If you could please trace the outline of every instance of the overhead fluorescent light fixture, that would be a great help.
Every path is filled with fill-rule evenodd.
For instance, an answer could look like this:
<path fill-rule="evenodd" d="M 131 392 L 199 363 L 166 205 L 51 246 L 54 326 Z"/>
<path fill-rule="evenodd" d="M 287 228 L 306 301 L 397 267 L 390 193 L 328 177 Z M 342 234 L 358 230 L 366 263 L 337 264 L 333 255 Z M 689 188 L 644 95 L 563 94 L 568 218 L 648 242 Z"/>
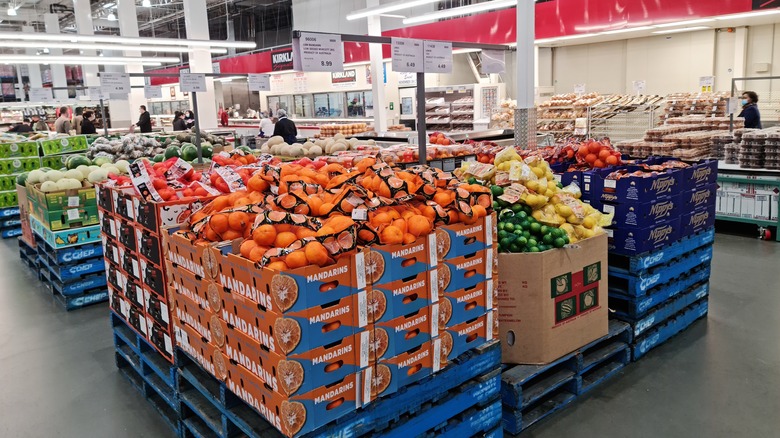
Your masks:
<path fill-rule="evenodd" d="M 117 5 L 116 4 L 115 2 L 108 2 L 103 5 L 104 8 L 111 8 Z"/>
<path fill-rule="evenodd" d="M 772 15 L 780 13 L 780 9 L 776 9 L 772 10 L 767 10 L 751 12 L 736 14 L 713 17 L 717 20 L 728 20 L 733 19 L 748 18 L 767 15 Z"/>
<path fill-rule="evenodd" d="M 408 9 L 433 3 L 435 3 L 440 0 L 412 0 L 410 1 L 403 0 L 383 5 L 359 10 L 347 15 L 346 20 L 351 21 L 371 16 L 384 15 L 388 13 L 406 9 Z"/>
<path fill-rule="evenodd" d="M 699 24 L 708 23 L 715 21 L 715 18 L 708 18 L 706 19 L 699 19 L 683 21 L 667 23 L 659 24 L 654 25 L 654 27 L 659 28 L 664 28 L 682 26 L 686 26 Z"/>
<path fill-rule="evenodd" d="M 142 3 L 142 7 L 151 7 L 152 5 L 150 0 L 143 0 Z"/>
<path fill-rule="evenodd" d="M 696 26 L 692 27 L 689 27 L 677 29 L 670 29 L 651 32 L 654 34 L 668 34 L 688 32 L 702 30 L 709 30 L 713 28 L 706 26 Z"/>
<path fill-rule="evenodd" d="M 193 47 L 211 47 L 234 48 L 243 48 L 252 49 L 256 48 L 256 43 L 247 41 L 225 41 L 203 40 L 162 38 L 139 37 L 128 37 L 104 35 L 59 34 L 24 32 L 0 32 L 0 40 L 45 41 L 52 41 L 56 42 L 65 39 L 74 42 L 88 42 L 122 44 L 141 45 L 159 45 Z"/>
<path fill-rule="evenodd" d="M 490 10 L 502 9 L 517 6 L 517 0 L 491 0 L 493 1 L 484 2 L 455 8 L 442 10 L 431 13 L 409 18 L 403 20 L 403 24 L 415 24 L 454 17 L 462 15 L 466 15 L 473 14 Z"/>
<path fill-rule="evenodd" d="M 107 20 L 112 21 L 116 21 L 117 19 L 116 15 L 112 12 L 108 14 L 107 19 Z"/>
<path fill-rule="evenodd" d="M 125 65 L 133 63 L 139 63 L 143 65 L 155 66 L 159 66 L 163 63 L 176 63 L 180 62 L 180 58 L 176 57 L 121 57 L 99 56 L 80 56 L 76 58 L 72 56 L 64 55 L 41 56 L 31 55 L 0 55 L 0 62 L 17 63 L 42 64 L 58 64 L 79 65 L 83 64 L 90 65 Z"/>
<path fill-rule="evenodd" d="M 39 48 L 46 47 L 66 49 L 92 50 L 141 51 L 153 52 L 188 53 L 190 48 L 182 46 L 155 46 L 133 45 L 120 45 L 66 42 L 54 42 L 44 41 L 40 42 L 28 41 L 6 41 L 0 40 L 0 47 L 11 48 Z M 209 53 L 221 55 L 227 54 L 227 49 L 221 48 L 208 48 Z"/>
<path fill-rule="evenodd" d="M 7 11 L 7 15 L 12 16 L 17 16 L 17 12 L 16 8 L 10 7 L 9 7 Z"/>

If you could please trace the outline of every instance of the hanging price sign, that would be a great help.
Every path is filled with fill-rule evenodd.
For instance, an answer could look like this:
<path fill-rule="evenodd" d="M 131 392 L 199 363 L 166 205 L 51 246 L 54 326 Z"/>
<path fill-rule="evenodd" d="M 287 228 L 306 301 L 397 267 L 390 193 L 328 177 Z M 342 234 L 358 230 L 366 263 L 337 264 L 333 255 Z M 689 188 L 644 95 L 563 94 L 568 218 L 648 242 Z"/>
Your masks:
<path fill-rule="evenodd" d="M 424 41 L 424 71 L 430 73 L 451 73 L 453 60 L 452 53 L 452 43 L 448 42 L 428 41 Z"/>
<path fill-rule="evenodd" d="M 344 57 L 342 40 L 340 35 L 310 33 L 302 32 L 300 38 L 293 41 L 293 53 L 294 69 L 301 71 L 321 71 L 326 72 L 343 71 L 343 61 Z"/>
<path fill-rule="evenodd" d="M 392 38 L 391 47 L 392 45 L 392 69 L 396 72 L 415 72 L 420 73 L 425 71 L 424 49 L 422 40 L 402 38 Z"/>

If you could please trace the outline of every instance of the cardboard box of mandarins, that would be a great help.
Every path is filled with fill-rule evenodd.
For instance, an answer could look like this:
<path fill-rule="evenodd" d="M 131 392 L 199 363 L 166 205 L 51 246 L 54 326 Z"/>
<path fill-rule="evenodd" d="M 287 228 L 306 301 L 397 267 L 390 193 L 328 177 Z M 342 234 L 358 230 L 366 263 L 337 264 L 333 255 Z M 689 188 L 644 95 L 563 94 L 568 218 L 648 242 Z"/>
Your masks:
<path fill-rule="evenodd" d="M 180 348 L 203 368 L 212 375 L 219 378 L 219 375 L 224 376 L 225 364 L 226 360 L 220 349 L 212 344 L 195 330 L 190 326 L 174 317 L 172 324 L 176 345 Z M 222 370 L 219 374 L 217 371 L 217 365 Z"/>
<path fill-rule="evenodd" d="M 223 358 L 225 366 L 224 379 L 229 390 L 237 395 L 275 427 L 288 437 L 299 437 L 354 411 L 359 407 L 365 405 L 364 401 L 369 399 L 371 368 L 348 375 L 342 379 L 329 385 L 319 387 L 308 392 L 287 396 L 271 390 L 264 381 L 243 367 Z M 218 367 L 216 373 L 221 373 Z"/>
<path fill-rule="evenodd" d="M 411 244 L 379 245 L 371 246 L 366 254 L 365 265 L 367 280 L 369 284 L 378 285 L 394 282 L 429 270 L 436 267 L 438 260 L 436 254 L 436 237 L 435 232 L 421 237 Z"/>
<path fill-rule="evenodd" d="M 452 292 L 447 292 L 442 295 L 439 300 L 439 318 L 438 322 L 440 331 L 448 327 L 468 321 L 483 315 L 488 311 L 494 309 L 494 287 L 493 280 L 488 280 L 473 286 L 468 287 Z"/>
<path fill-rule="evenodd" d="M 387 321 L 375 323 L 370 333 L 369 348 L 369 358 L 372 362 L 395 356 L 418 347 L 438 335 L 438 305 L 434 304 L 405 315 Z"/>
<path fill-rule="evenodd" d="M 440 262 L 447 259 L 469 255 L 494 245 L 494 239 L 496 219 L 495 213 L 484 217 L 472 224 L 459 223 L 455 224 L 437 226 L 435 231 L 437 256 Z"/>
<path fill-rule="evenodd" d="M 272 298 L 258 299 L 266 296 L 255 289 L 244 288 L 231 290 L 211 279 L 202 279 L 187 270 L 169 263 L 168 271 L 176 293 L 184 295 L 193 301 L 208 309 L 226 323 L 247 334 L 272 352 L 279 354 L 297 354 L 333 343 L 365 330 L 368 323 L 368 311 L 365 291 L 339 298 L 332 302 L 300 310 L 289 309 L 285 311 L 278 308 Z"/>
<path fill-rule="evenodd" d="M 498 332 L 498 316 L 496 311 L 489 311 L 487 313 L 462 323 L 449 326 L 440 332 L 439 337 L 441 344 L 441 353 L 442 367 L 444 367 L 445 359 L 447 363 L 470 349 L 478 347 L 497 338 Z"/>
<path fill-rule="evenodd" d="M 342 255 L 335 264 L 324 267 L 308 266 L 282 272 L 260 267 L 253 262 L 240 256 L 239 246 L 242 240 L 214 245 L 193 244 L 186 236 L 176 232 L 176 227 L 167 229 L 166 246 L 167 250 L 166 259 L 202 278 L 212 279 L 232 292 L 245 296 L 259 305 L 265 310 L 280 315 L 289 311 L 296 312 L 331 303 L 364 290 L 366 286 L 365 250 Z"/>
<path fill-rule="evenodd" d="M 370 323 L 388 321 L 397 317 L 409 314 L 428 306 L 430 303 L 438 301 L 439 296 L 436 290 L 435 270 L 428 270 L 409 277 L 391 282 L 369 286 L 367 290 L 368 302 L 368 318 Z"/>
<path fill-rule="evenodd" d="M 438 357 L 434 355 L 432 342 L 430 340 L 410 350 L 389 358 L 384 358 L 375 364 L 371 384 L 371 394 L 373 398 L 385 397 L 394 393 L 406 386 L 431 375 L 434 371 Z"/>
<path fill-rule="evenodd" d="M 475 253 L 442 261 L 437 265 L 437 277 L 439 294 L 456 291 L 463 288 L 473 286 L 493 278 L 493 253 L 492 248 L 486 248 Z"/>

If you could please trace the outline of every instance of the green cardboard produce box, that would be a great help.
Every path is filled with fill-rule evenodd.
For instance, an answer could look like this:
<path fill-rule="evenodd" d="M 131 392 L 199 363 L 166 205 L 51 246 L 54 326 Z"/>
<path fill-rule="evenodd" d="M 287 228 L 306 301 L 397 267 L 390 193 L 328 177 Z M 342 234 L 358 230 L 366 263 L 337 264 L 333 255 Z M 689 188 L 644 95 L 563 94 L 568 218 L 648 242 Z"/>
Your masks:
<path fill-rule="evenodd" d="M 33 205 L 39 205 L 42 210 L 53 211 L 62 211 L 70 208 L 83 207 L 81 208 L 97 207 L 97 199 L 95 187 L 85 182 L 81 189 L 76 189 L 46 193 L 42 192 L 39 184 L 28 186 L 28 197 Z"/>
<path fill-rule="evenodd" d="M 86 136 L 78 136 L 66 137 L 49 140 L 44 140 L 40 141 L 44 156 L 51 155 L 55 155 L 83 151 L 87 150 L 88 144 Z"/>
<path fill-rule="evenodd" d="M 4 175 L 0 177 L 0 191 L 15 190 L 16 188 L 16 183 L 17 175 L 12 175 L 8 176 Z"/>
<path fill-rule="evenodd" d="M 53 231 L 65 230 L 67 229 L 92 225 L 99 224 L 99 219 L 97 206 L 67 208 L 63 210 L 44 210 L 39 203 L 33 205 L 32 215 L 36 217 L 43 225 Z"/>
<path fill-rule="evenodd" d="M 12 175 L 37 169 L 41 167 L 41 162 L 39 157 L 30 157 L 28 158 L 20 158 L 0 159 L 0 174 L 5 175 Z"/>
<path fill-rule="evenodd" d="M 6 143 L 0 144 L 0 158 L 29 157 L 38 157 L 39 143 L 35 141 L 31 141 L 29 142 Z"/>
<path fill-rule="evenodd" d="M 9 191 L 0 191 L 0 208 L 14 207 L 18 205 L 18 196 L 16 190 Z"/>

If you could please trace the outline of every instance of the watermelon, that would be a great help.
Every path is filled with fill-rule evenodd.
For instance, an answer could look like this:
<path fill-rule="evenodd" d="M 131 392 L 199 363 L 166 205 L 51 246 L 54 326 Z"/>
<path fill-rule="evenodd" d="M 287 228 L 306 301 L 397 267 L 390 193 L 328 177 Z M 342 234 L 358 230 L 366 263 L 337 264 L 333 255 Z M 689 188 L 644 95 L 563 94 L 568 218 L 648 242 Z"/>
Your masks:
<path fill-rule="evenodd" d="M 208 145 L 203 145 L 201 146 L 202 156 L 204 158 L 211 158 L 213 155 L 213 148 L 210 144 Z"/>
<path fill-rule="evenodd" d="M 181 149 L 181 158 L 186 161 L 191 161 L 197 159 L 198 155 L 197 147 L 193 144 L 187 143 Z"/>
<path fill-rule="evenodd" d="M 153 162 L 162 162 L 165 160 L 165 156 L 162 154 L 158 154 L 153 157 Z"/>
<path fill-rule="evenodd" d="M 27 179 L 29 175 L 29 172 L 23 172 L 17 176 L 16 181 L 17 185 L 25 186 L 26 184 Z"/>
<path fill-rule="evenodd" d="M 169 159 L 173 157 L 181 157 L 181 153 L 179 148 L 175 146 L 169 146 L 165 151 L 164 155 L 165 159 Z"/>
<path fill-rule="evenodd" d="M 66 165 L 67 169 L 70 170 L 77 169 L 81 165 L 89 165 L 93 163 L 85 156 L 83 155 L 74 155 L 67 158 Z"/>

